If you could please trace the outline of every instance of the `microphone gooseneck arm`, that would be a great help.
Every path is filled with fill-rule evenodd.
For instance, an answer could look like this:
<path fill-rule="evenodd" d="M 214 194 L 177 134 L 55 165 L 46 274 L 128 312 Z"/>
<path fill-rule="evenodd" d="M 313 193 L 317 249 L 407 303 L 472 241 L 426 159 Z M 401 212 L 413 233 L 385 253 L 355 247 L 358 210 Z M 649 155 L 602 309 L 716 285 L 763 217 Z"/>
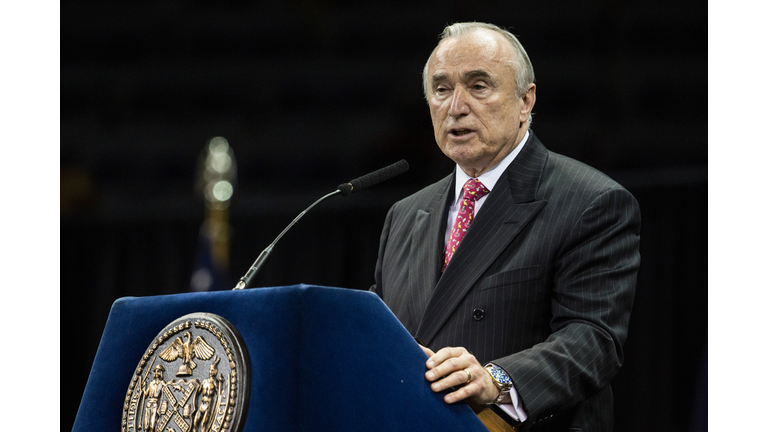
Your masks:
<path fill-rule="evenodd" d="M 327 198 L 334 195 L 339 194 L 346 196 L 353 192 L 357 192 L 374 185 L 406 172 L 410 168 L 406 160 L 400 160 L 400 161 L 345 183 L 338 186 L 337 190 L 327 194 L 316 201 L 296 217 L 277 237 L 268 247 L 263 250 L 254 263 L 236 285 L 234 290 L 239 290 L 247 288 L 259 270 L 268 259 L 275 245 L 290 228 L 294 225 L 310 210 L 315 206 Z"/>
<path fill-rule="evenodd" d="M 269 246 L 262 251 L 254 263 L 236 285 L 234 290 L 238 290 L 246 288 L 250 283 L 264 263 L 267 261 L 275 245 L 290 228 L 294 225 L 312 208 L 327 198 L 336 194 L 342 193 L 339 189 L 327 194 L 316 201 L 306 209 L 299 214 L 276 238 Z"/>

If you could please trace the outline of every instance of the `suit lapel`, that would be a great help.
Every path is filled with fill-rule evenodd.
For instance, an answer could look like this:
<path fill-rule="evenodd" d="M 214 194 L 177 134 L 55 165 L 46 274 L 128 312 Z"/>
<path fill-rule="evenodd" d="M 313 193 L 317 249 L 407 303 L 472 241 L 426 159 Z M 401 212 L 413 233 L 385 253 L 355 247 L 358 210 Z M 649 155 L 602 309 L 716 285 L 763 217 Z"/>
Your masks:
<path fill-rule="evenodd" d="M 416 334 L 428 344 L 432 342 L 437 333 L 482 275 L 518 234 L 546 204 L 546 201 L 535 201 L 535 196 L 547 157 L 546 150 L 531 132 L 530 140 L 497 183 L 454 255 L 451 262 L 435 287 L 433 294 L 427 304 Z"/>
<path fill-rule="evenodd" d="M 412 296 L 408 304 L 408 314 L 413 330 L 418 326 L 422 315 L 440 275 L 442 253 L 441 248 L 444 243 L 445 221 L 447 217 L 447 209 L 449 200 L 452 196 L 455 175 L 451 175 L 442 180 L 438 191 L 424 209 L 417 210 L 410 246 L 410 256 L 419 257 L 416 264 L 409 266 L 409 275 L 408 279 L 413 284 L 407 290 Z"/>

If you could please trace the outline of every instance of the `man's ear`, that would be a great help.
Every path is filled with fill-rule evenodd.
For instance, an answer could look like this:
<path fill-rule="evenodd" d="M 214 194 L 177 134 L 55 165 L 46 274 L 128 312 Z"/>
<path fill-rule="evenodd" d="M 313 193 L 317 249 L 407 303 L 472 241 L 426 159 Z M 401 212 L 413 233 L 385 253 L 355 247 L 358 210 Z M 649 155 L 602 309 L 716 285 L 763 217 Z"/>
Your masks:
<path fill-rule="evenodd" d="M 521 108 L 520 117 L 520 123 L 526 123 L 528 119 L 531 114 L 536 101 L 536 86 L 534 83 L 530 83 L 526 92 L 522 97 L 523 104 Z"/>

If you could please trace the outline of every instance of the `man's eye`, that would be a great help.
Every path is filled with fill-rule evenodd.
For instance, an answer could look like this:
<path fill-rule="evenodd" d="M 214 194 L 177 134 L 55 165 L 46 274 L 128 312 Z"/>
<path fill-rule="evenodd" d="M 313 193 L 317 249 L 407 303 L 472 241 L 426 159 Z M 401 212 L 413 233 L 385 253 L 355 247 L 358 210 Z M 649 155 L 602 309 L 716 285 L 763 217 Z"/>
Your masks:
<path fill-rule="evenodd" d="M 437 93 L 443 93 L 448 91 L 447 88 L 442 87 L 438 87 L 436 90 Z"/>
<path fill-rule="evenodd" d="M 487 87 L 481 84 L 475 84 L 473 87 L 474 90 L 483 90 Z"/>

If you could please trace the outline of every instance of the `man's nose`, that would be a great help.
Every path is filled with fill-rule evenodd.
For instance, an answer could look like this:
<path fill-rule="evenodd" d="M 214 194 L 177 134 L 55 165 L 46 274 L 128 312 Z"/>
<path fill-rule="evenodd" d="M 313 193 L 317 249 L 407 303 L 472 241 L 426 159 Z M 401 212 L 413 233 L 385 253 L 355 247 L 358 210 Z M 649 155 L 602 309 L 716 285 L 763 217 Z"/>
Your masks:
<path fill-rule="evenodd" d="M 451 100 L 451 104 L 449 112 L 450 115 L 456 117 L 469 114 L 470 111 L 468 103 L 469 94 L 467 92 L 463 87 L 457 86 L 454 92 Z"/>

